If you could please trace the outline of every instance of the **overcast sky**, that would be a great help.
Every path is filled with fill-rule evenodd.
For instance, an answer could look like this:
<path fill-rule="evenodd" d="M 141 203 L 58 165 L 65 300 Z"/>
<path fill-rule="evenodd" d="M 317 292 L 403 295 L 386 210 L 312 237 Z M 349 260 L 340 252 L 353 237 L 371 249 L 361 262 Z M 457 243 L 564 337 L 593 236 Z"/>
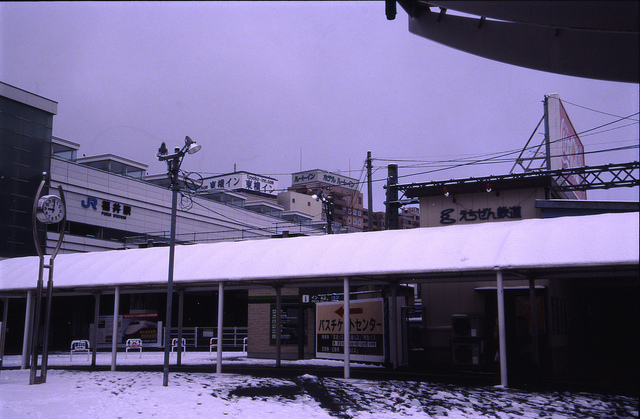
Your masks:
<path fill-rule="evenodd" d="M 639 111 L 639 85 L 569 77 L 516 67 L 460 52 L 409 33 L 407 15 L 399 6 L 396 20 L 386 21 L 383 2 L 281 2 L 154 2 L 0 3 L 0 81 L 58 102 L 58 113 L 54 118 L 53 135 L 81 144 L 80 155 L 112 153 L 148 164 L 150 175 L 167 171 L 154 155 L 163 140 L 170 148 L 182 145 L 186 134 L 204 146 L 199 153 L 186 157 L 182 169 L 208 174 L 229 173 L 236 169 L 277 177 L 284 188 L 290 185 L 292 172 L 321 168 L 359 178 L 368 149 L 375 159 L 449 160 L 522 149 L 543 114 L 543 95 L 558 92 L 578 134 Z M 587 152 L 638 145 L 638 114 L 632 119 L 580 136 Z M 410 168 L 400 161 L 400 175 L 424 173 L 399 180 L 403 183 L 508 173 L 514 163 L 468 166 L 428 173 L 434 168 Z M 587 165 L 638 161 L 638 148 L 622 151 L 586 155 Z M 376 160 L 374 209 L 384 210 L 383 181 L 389 161 Z M 638 199 L 638 188 L 588 192 L 589 199 Z M 542 129 L 533 142 L 542 141 Z"/>

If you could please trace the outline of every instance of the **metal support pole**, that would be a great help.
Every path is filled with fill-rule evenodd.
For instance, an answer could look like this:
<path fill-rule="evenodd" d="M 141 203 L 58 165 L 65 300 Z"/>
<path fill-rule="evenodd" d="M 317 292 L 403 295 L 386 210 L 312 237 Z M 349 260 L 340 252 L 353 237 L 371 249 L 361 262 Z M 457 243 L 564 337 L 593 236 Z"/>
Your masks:
<path fill-rule="evenodd" d="M 21 365 L 21 369 L 25 369 L 28 368 L 29 362 L 29 350 L 30 346 L 33 323 L 32 321 L 33 317 L 33 291 L 27 291 L 24 328 L 23 339 L 22 354 Z"/>
<path fill-rule="evenodd" d="M 184 291 L 180 290 L 178 293 L 179 297 L 178 316 L 178 325 L 177 348 L 178 349 L 177 356 L 177 365 L 180 366 L 181 364 L 181 356 L 183 349 L 182 342 L 183 330 L 182 325 L 183 327 L 183 313 L 184 295 Z"/>
<path fill-rule="evenodd" d="M 282 332 L 281 327 L 281 319 L 282 315 L 281 312 L 282 308 L 281 303 L 281 286 L 275 286 L 276 294 L 276 307 L 275 311 L 276 321 L 276 331 L 275 329 L 276 337 L 276 368 L 281 368 L 281 336 Z"/>
<path fill-rule="evenodd" d="M 2 321 L 2 326 L 0 329 L 0 368 L 2 367 L 4 354 L 6 334 L 7 325 L 8 313 L 9 298 L 4 298 L 3 314 Z"/>
<path fill-rule="evenodd" d="M 52 256 L 49 263 L 48 270 L 47 297 L 47 303 L 45 313 L 45 318 L 43 340 L 43 347 L 42 362 L 41 373 L 42 381 L 46 382 L 47 371 L 48 361 L 48 340 L 50 326 L 51 308 L 52 304 L 53 282 L 53 267 L 54 261 Z"/>
<path fill-rule="evenodd" d="M 220 374 L 222 371 L 222 355 L 223 333 L 223 328 L 224 298 L 224 283 L 220 281 L 218 288 L 218 303 L 217 336 L 217 340 L 216 369 L 216 373 Z"/>
<path fill-rule="evenodd" d="M 500 365 L 501 387 L 508 387 L 507 372 L 507 356 L 506 339 L 505 320 L 504 297 L 503 274 L 500 268 L 495 268 L 496 272 L 497 288 L 498 321 L 499 337 L 499 357 Z"/>
<path fill-rule="evenodd" d="M 39 268 L 39 275 L 37 283 L 36 298 L 36 303 L 34 321 L 34 325 L 32 329 L 33 333 L 31 345 L 31 356 L 30 377 L 29 384 L 31 385 L 36 384 L 36 377 L 38 361 L 38 349 L 40 325 L 40 320 L 43 286 L 44 264 L 44 257 L 40 257 Z"/>
<path fill-rule="evenodd" d="M 163 386 L 168 386 L 169 363 L 171 343 L 171 324 L 172 310 L 173 288 L 174 267 L 175 249 L 176 224 L 177 212 L 177 197 L 178 193 L 177 176 L 177 172 L 179 160 L 174 159 L 171 171 L 172 185 L 172 201 L 171 224 L 170 237 L 169 260 L 168 276 L 167 295 L 166 320 L 164 342 L 164 356 L 163 379 Z"/>
<path fill-rule="evenodd" d="M 373 228 L 373 203 L 372 180 L 372 164 L 371 151 L 367 151 L 367 177 L 368 209 L 368 226 L 367 230 L 372 232 Z"/>
<path fill-rule="evenodd" d="M 391 299 L 389 321 L 390 344 L 391 346 L 390 351 L 392 366 L 393 370 L 397 369 L 399 364 L 398 359 L 398 337 L 397 328 L 398 324 L 397 317 L 397 292 L 398 286 L 396 282 L 392 282 L 391 285 Z"/>
<path fill-rule="evenodd" d="M 345 277 L 344 280 L 344 333 L 343 339 L 344 343 L 343 345 L 344 351 L 344 379 L 350 379 L 350 292 L 349 277 Z"/>
<path fill-rule="evenodd" d="M 94 294 L 95 299 L 94 312 L 94 325 L 93 332 L 91 337 L 92 359 L 91 365 L 94 366 L 96 365 L 97 351 L 97 344 L 98 328 L 99 320 L 100 302 L 101 294 L 99 293 Z"/>
<path fill-rule="evenodd" d="M 529 282 L 529 289 L 530 311 L 530 332 L 532 340 L 532 351 L 533 361 L 537 372 L 540 366 L 539 353 L 538 328 L 537 315 L 537 309 L 535 287 L 535 279 L 530 277 Z"/>
<path fill-rule="evenodd" d="M 120 288 L 118 285 L 115 289 L 114 304 L 113 326 L 112 329 L 112 352 L 111 367 L 111 371 L 115 371 L 116 369 L 117 352 L 118 334 L 119 307 L 120 293 Z"/>
<path fill-rule="evenodd" d="M 398 180 L 398 166 L 395 164 L 389 164 L 388 168 L 387 189 L 386 194 L 386 229 L 391 230 L 399 229 L 398 198 L 398 190 L 397 186 Z"/>
<path fill-rule="evenodd" d="M 545 95 L 544 100 L 544 116 L 545 132 L 544 136 L 545 140 L 545 149 L 546 157 L 545 155 L 546 170 L 551 170 L 551 148 L 550 129 L 549 106 L 549 96 Z"/>

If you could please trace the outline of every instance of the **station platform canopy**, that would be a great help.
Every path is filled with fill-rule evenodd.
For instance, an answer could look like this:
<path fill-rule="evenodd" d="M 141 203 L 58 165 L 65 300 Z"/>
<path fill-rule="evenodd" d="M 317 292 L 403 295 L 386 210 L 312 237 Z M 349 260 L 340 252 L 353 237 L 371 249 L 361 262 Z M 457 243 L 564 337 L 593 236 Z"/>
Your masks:
<path fill-rule="evenodd" d="M 495 278 L 495 269 L 503 270 L 506 280 L 525 276 L 537 278 L 607 276 L 639 271 L 639 213 L 619 213 L 548 219 L 535 219 L 466 225 L 332 235 L 186 245 L 176 246 L 174 284 L 184 290 L 216 287 L 223 282 L 226 288 L 248 288 L 256 286 L 309 286 L 341 284 L 344 278 L 350 278 L 352 284 L 362 283 L 470 281 Z M 61 254 L 56 257 L 53 281 L 55 293 L 89 293 L 116 287 L 140 290 L 166 290 L 169 247 L 105 251 L 87 253 Z M 0 260 L 0 296 L 22 296 L 29 290 L 35 289 L 39 270 L 39 258 L 35 256 Z"/>

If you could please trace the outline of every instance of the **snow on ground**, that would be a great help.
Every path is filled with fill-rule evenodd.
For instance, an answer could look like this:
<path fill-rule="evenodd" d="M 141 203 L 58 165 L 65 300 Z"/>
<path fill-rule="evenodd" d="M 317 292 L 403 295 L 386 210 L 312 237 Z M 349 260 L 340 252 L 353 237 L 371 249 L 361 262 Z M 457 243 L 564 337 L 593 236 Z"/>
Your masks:
<path fill-rule="evenodd" d="M 28 385 L 30 370 L 19 370 L 20 356 L 8 356 L 3 360 L 5 369 L 0 372 L 0 418 L 68 418 L 72 417 L 113 418 L 151 417 L 160 418 L 192 417 L 223 418 L 404 418 L 408 417 L 491 418 L 596 418 L 607 417 L 638 418 L 638 398 L 623 396 L 563 392 L 535 393 L 495 387 L 470 387 L 414 381 L 346 379 L 323 377 L 301 373 L 278 379 L 251 375 L 249 367 L 246 374 L 224 373 L 225 366 L 242 365 L 258 368 L 275 365 L 273 360 L 252 360 L 240 353 L 224 353 L 223 373 L 200 372 L 169 372 L 169 387 L 162 386 L 163 373 L 156 367 L 163 364 L 163 355 L 160 351 L 141 354 L 118 354 L 118 366 L 153 365 L 148 371 L 94 371 L 76 368 L 89 365 L 86 355 L 74 355 L 72 362 L 67 354 L 51 354 L 46 384 Z M 215 353 L 191 352 L 183 356 L 183 364 L 207 366 L 208 371 L 215 365 Z M 283 360 L 282 366 L 334 367 L 343 365 L 338 361 L 314 360 L 296 361 Z M 97 365 L 104 367 L 111 364 L 111 354 L 98 352 Z M 171 360 L 174 366 L 177 357 L 174 353 Z"/>

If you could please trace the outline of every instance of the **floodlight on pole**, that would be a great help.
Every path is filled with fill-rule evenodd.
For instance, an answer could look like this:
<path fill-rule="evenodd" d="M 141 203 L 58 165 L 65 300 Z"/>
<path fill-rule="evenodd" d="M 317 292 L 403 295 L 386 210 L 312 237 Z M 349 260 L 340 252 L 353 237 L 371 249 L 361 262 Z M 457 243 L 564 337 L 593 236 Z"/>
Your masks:
<path fill-rule="evenodd" d="M 167 292 L 167 303 L 164 339 L 164 355 L 163 378 L 163 386 L 168 386 L 168 377 L 171 339 L 170 338 L 172 310 L 173 284 L 175 252 L 176 221 L 177 217 L 177 197 L 179 189 L 179 172 L 182 161 L 186 154 L 194 154 L 200 150 L 202 146 L 193 141 L 189 136 L 185 136 L 185 145 L 181 148 L 175 148 L 174 153 L 170 155 L 164 141 L 161 145 L 156 155 L 160 161 L 166 161 L 172 194 L 169 260 Z M 178 353 L 183 349 L 180 346 L 182 342 L 178 342 Z"/>
<path fill-rule="evenodd" d="M 327 234 L 332 234 L 331 224 L 333 220 L 333 207 L 334 209 L 333 197 L 330 195 L 324 196 L 320 190 L 317 194 L 310 195 L 313 199 L 322 203 L 324 213 L 326 217 L 327 223 Z"/>

